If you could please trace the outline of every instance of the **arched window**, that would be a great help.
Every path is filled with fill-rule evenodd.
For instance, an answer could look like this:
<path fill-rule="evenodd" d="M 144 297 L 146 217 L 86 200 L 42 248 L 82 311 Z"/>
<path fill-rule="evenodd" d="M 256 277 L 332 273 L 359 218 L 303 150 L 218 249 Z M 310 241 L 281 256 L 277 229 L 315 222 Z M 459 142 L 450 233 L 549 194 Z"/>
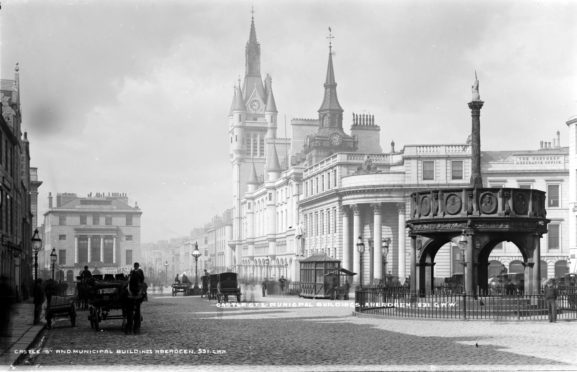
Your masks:
<path fill-rule="evenodd" d="M 566 260 L 560 260 L 555 263 L 555 278 L 560 278 L 562 277 L 569 272 L 569 267 Z"/>
<path fill-rule="evenodd" d="M 495 260 L 493 260 L 489 262 L 488 273 L 488 278 L 491 278 L 502 274 L 506 274 L 507 273 L 507 269 L 504 264 L 499 261 Z"/>
<path fill-rule="evenodd" d="M 518 260 L 513 260 L 509 265 L 509 272 L 510 274 L 519 273 L 523 273 L 524 271 L 524 267 L 523 262 L 522 262 Z"/>

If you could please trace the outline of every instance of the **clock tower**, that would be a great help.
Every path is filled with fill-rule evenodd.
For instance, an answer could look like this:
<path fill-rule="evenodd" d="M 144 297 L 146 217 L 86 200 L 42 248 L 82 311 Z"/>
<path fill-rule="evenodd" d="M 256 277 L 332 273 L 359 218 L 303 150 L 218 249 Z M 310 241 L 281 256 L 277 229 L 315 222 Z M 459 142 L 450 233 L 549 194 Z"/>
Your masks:
<path fill-rule="evenodd" d="M 255 187 L 264 181 L 267 159 L 270 159 L 276 138 L 277 120 L 277 110 L 272 88 L 272 79 L 268 74 L 264 82 L 261 76 L 260 61 L 261 49 L 257 39 L 253 14 L 251 21 L 249 37 L 245 47 L 245 69 L 244 80 L 235 86 L 232 105 L 229 114 L 229 139 L 233 186 L 233 241 L 241 240 L 241 200 L 247 191 L 249 183 Z"/>
<path fill-rule="evenodd" d="M 343 131 L 343 110 L 338 100 L 336 88 L 337 84 L 335 78 L 332 55 L 332 41 L 329 41 L 329 55 L 327 71 L 324 87 L 324 96 L 322 104 L 318 111 L 319 117 L 319 128 L 317 133 L 307 137 L 305 144 L 305 150 L 307 163 L 313 164 L 337 152 L 350 152 L 355 151 L 356 147 L 355 139 Z M 329 34 L 328 40 L 334 39 L 331 33 Z"/>

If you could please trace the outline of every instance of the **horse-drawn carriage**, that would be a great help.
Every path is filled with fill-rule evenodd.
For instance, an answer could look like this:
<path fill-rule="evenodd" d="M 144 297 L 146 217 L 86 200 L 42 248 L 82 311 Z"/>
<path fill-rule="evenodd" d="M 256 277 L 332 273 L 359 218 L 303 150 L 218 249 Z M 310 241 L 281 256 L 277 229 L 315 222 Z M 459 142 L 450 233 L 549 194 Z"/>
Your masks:
<path fill-rule="evenodd" d="M 237 273 L 231 272 L 225 272 L 225 273 L 205 275 L 206 276 L 201 277 L 202 283 L 202 291 L 203 295 L 206 294 L 209 300 L 215 299 L 219 302 L 228 302 L 229 296 L 236 296 L 237 302 L 241 302 L 241 292 L 237 278 Z"/>
<path fill-rule="evenodd" d="M 103 280 L 93 279 L 88 281 L 87 286 L 87 293 L 89 312 L 89 318 L 91 327 L 97 331 L 100 330 L 100 323 L 105 320 L 118 319 L 122 319 L 122 329 L 127 333 L 139 331 L 142 319 L 140 308 L 141 304 L 146 298 L 146 283 L 132 283 L 122 274 L 117 274 L 113 280 Z M 113 311 L 120 311 L 120 313 L 112 314 Z"/>
<path fill-rule="evenodd" d="M 219 303 L 224 302 L 228 302 L 229 296 L 235 296 L 238 303 L 241 301 L 241 291 L 238 282 L 237 277 L 237 273 L 231 272 L 224 272 L 226 273 L 217 274 L 218 280 L 216 297 Z"/>

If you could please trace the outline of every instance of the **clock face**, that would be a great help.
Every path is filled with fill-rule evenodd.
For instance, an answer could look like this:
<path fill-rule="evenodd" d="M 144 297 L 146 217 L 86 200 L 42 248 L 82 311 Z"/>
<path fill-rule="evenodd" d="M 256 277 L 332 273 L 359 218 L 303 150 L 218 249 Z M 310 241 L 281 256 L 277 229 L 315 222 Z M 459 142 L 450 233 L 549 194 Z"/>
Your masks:
<path fill-rule="evenodd" d="M 253 111 L 258 111 L 260 108 L 260 102 L 257 100 L 252 100 L 249 105 L 250 109 Z"/>
<path fill-rule="evenodd" d="M 337 133 L 333 133 L 330 137 L 330 143 L 335 146 L 337 146 L 341 144 L 342 142 L 342 136 Z"/>

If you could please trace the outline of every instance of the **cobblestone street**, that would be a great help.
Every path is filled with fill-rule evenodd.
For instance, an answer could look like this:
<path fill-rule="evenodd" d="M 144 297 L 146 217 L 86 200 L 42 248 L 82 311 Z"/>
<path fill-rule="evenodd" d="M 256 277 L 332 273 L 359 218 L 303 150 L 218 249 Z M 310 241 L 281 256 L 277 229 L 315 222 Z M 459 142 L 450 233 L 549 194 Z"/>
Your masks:
<path fill-rule="evenodd" d="M 352 316 L 353 302 L 302 299 L 295 297 L 258 297 L 256 304 L 242 303 L 243 307 L 217 308 L 216 302 L 196 297 L 175 297 L 151 295 L 142 307 L 143 321 L 140 335 L 125 335 L 121 330 L 121 320 L 109 320 L 102 323 L 102 332 L 96 332 L 90 328 L 86 312 L 80 312 L 77 327 L 71 329 L 69 321 L 59 320 L 53 330 L 47 331 L 44 342 L 37 351 L 41 353 L 30 360 L 35 364 L 45 368 L 84 366 L 103 368 L 111 365 L 174 366 L 189 367 L 198 366 L 234 369 L 282 367 L 282 369 L 355 370 L 377 369 L 382 370 L 479 370 L 492 369 L 575 370 L 577 363 L 573 354 L 576 344 L 568 335 L 575 334 L 577 324 L 566 322 L 553 324 L 545 323 L 516 323 L 404 320 L 378 319 Z"/>

